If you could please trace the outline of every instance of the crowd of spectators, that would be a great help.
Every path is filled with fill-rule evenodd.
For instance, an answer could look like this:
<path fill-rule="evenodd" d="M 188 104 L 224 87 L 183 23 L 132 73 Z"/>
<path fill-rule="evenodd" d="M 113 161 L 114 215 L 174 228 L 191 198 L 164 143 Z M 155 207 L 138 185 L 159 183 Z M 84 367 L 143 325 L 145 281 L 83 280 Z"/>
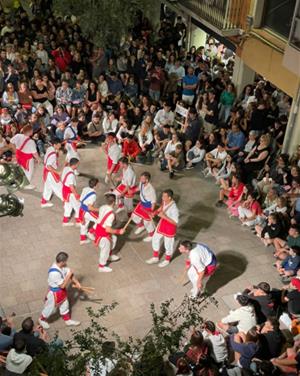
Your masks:
<path fill-rule="evenodd" d="M 273 247 L 274 267 L 285 286 L 280 290 L 271 289 L 268 283 L 263 282 L 236 295 L 239 307 L 216 324 L 208 320 L 199 330 L 195 330 L 182 352 L 170 356 L 170 362 L 177 366 L 176 375 L 201 375 L 221 369 L 224 375 L 254 374 L 267 375 L 277 374 L 296 375 L 300 364 L 299 337 L 288 341 L 279 328 L 279 317 L 297 336 L 300 326 L 297 321 L 300 314 L 300 170 L 300 148 L 291 156 L 281 153 L 292 99 L 261 78 L 250 84 L 237 96 L 232 77 L 235 55 L 227 48 L 209 36 L 206 46 L 185 48 L 186 26 L 181 18 L 162 20 L 158 33 L 153 33 L 147 19 L 141 17 L 121 46 L 104 49 L 95 47 L 82 36 L 79 26 L 68 18 L 55 17 L 50 13 L 44 18 L 29 20 L 26 13 L 19 9 L 13 16 L 0 14 L 1 43 L 0 58 L 0 86 L 1 102 L 0 125 L 0 147 L 4 146 L 26 124 L 31 123 L 40 157 L 45 154 L 45 149 L 54 137 L 64 140 L 64 131 L 70 122 L 77 127 L 79 138 L 94 144 L 103 144 L 108 133 L 114 132 L 123 154 L 133 161 L 145 164 L 158 163 L 160 170 L 168 172 L 170 178 L 187 170 L 214 180 L 219 187 L 219 195 L 216 207 L 228 209 L 228 218 L 235 218 L 254 232 L 267 247 Z M 38 351 L 48 351 L 47 339 L 39 327 L 36 333 L 32 321 L 29 317 L 22 323 L 22 331 L 16 334 L 11 321 L 1 322 L 0 351 L 9 351 L 6 359 L 7 375 L 22 374 Z M 12 158 L 11 152 L 5 152 L 0 159 L 9 162 Z M 237 365 L 232 369 L 227 365 L 232 362 Z"/>

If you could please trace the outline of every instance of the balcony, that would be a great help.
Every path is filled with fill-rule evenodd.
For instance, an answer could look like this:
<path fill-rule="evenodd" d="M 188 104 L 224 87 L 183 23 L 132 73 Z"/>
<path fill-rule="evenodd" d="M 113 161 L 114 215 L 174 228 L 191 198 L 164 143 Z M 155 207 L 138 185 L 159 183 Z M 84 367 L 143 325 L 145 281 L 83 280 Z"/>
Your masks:
<path fill-rule="evenodd" d="M 180 0 L 176 2 L 179 7 L 189 13 L 192 17 L 197 19 L 224 36 L 232 36 L 241 34 L 243 30 L 246 30 L 247 26 L 247 16 L 249 13 L 251 0 Z M 171 4 L 174 4 L 173 0 Z"/>

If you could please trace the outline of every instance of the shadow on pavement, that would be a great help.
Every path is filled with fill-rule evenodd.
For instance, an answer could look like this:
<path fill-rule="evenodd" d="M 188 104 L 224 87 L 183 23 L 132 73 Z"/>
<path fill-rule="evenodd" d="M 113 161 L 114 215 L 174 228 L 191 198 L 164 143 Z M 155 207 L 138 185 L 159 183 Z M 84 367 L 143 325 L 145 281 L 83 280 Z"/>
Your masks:
<path fill-rule="evenodd" d="M 223 287 L 230 282 L 243 274 L 247 268 L 248 262 L 245 256 L 238 252 L 234 251 L 224 251 L 217 254 L 217 258 L 218 266 L 217 270 L 213 276 L 209 280 L 206 287 L 208 294 L 211 295 L 217 292 L 219 288 Z"/>

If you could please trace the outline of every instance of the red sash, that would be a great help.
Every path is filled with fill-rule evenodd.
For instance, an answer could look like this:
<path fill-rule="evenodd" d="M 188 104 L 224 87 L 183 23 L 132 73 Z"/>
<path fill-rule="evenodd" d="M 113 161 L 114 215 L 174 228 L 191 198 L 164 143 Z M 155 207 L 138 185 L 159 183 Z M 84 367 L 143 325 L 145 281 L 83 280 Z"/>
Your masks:
<path fill-rule="evenodd" d="M 131 186 L 125 195 L 126 198 L 133 198 L 134 194 L 136 193 L 137 187 L 138 186 L 133 186 L 132 188 Z M 121 194 L 123 194 L 124 190 L 125 192 L 126 186 L 125 184 L 121 184 L 115 189 Z"/>
<path fill-rule="evenodd" d="M 54 292 L 50 290 L 52 292 L 54 296 L 55 306 L 61 305 L 67 298 L 67 290 L 65 289 L 59 289 L 61 290 L 57 291 Z"/>
<path fill-rule="evenodd" d="M 60 177 L 58 173 L 50 171 L 47 168 L 47 162 L 49 157 L 55 154 L 56 156 L 56 152 L 54 151 L 53 151 L 49 153 L 44 164 L 43 175 L 43 181 L 46 182 L 48 174 L 49 173 L 51 173 L 56 183 L 58 183 L 60 181 Z"/>
<path fill-rule="evenodd" d="M 110 240 L 111 238 L 111 234 L 107 232 L 103 226 L 104 223 L 108 217 L 112 214 L 113 214 L 113 211 L 109 211 L 109 212 L 105 214 L 100 223 L 97 224 L 95 231 L 95 245 L 98 245 L 101 239 L 102 238 L 106 238 Z"/>
<path fill-rule="evenodd" d="M 156 231 L 161 234 L 167 237 L 173 237 L 176 235 L 177 225 L 172 224 L 172 223 L 167 220 L 163 218 L 161 218 L 157 226 L 157 227 Z"/>
<path fill-rule="evenodd" d="M 63 201 L 65 202 L 69 202 L 70 194 L 71 196 L 72 192 L 71 188 L 65 185 L 67 179 L 69 175 L 73 174 L 74 176 L 74 172 L 70 171 L 65 175 L 65 176 L 62 182 L 63 188 L 62 186 L 62 191 Z"/>
<path fill-rule="evenodd" d="M 141 201 L 135 208 L 133 212 L 133 214 L 135 214 L 144 220 L 149 221 L 153 220 L 152 219 L 150 215 L 148 214 L 152 212 L 152 208 L 147 208 L 143 207 Z"/>
<path fill-rule="evenodd" d="M 81 208 L 80 207 L 79 214 L 79 218 L 82 223 L 84 223 L 84 217 L 87 212 L 86 212 Z M 97 212 L 89 211 L 88 213 L 93 217 L 96 219 L 98 218 L 98 214 Z"/>
<path fill-rule="evenodd" d="M 112 159 L 107 155 L 107 171 L 110 171 L 111 168 L 113 164 L 114 164 Z M 117 163 L 114 168 L 112 172 L 113 173 L 117 173 L 119 171 L 120 165 L 121 164 Z"/>
<path fill-rule="evenodd" d="M 29 171 L 29 161 L 33 158 L 33 154 L 31 153 L 25 153 L 22 151 L 23 149 L 30 139 L 29 137 L 25 139 L 19 149 L 16 150 L 16 157 L 17 163 L 21 166 L 26 170 Z"/>

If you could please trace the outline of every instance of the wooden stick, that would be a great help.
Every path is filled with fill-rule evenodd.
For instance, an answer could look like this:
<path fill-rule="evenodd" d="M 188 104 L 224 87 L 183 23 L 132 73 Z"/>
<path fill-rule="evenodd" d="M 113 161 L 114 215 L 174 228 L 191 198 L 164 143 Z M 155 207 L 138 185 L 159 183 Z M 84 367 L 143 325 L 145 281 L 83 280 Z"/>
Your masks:
<path fill-rule="evenodd" d="M 87 292 L 93 292 L 95 289 L 96 288 L 90 287 L 81 286 L 80 290 Z"/>
<path fill-rule="evenodd" d="M 127 227 L 128 227 L 132 220 L 132 216 L 131 215 L 127 222 L 123 228 L 124 231 L 126 231 Z"/>

